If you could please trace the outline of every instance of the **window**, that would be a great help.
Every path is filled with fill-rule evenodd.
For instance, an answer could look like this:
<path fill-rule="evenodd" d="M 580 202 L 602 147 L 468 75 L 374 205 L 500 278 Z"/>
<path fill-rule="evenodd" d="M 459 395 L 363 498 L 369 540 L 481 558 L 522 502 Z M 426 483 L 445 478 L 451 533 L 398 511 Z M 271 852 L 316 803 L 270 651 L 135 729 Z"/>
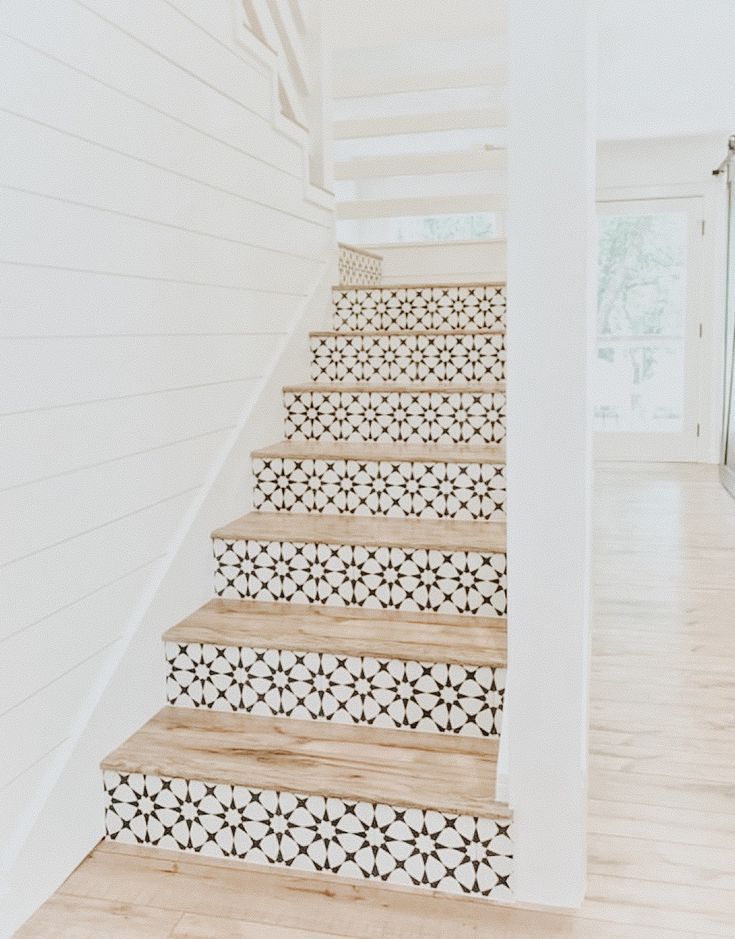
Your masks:
<path fill-rule="evenodd" d="M 489 212 L 442 214 L 427 216 L 409 216 L 339 221 L 337 227 L 338 240 L 355 244 L 388 244 L 393 243 L 458 241 L 487 239 L 497 237 L 499 230 L 497 213 Z"/>

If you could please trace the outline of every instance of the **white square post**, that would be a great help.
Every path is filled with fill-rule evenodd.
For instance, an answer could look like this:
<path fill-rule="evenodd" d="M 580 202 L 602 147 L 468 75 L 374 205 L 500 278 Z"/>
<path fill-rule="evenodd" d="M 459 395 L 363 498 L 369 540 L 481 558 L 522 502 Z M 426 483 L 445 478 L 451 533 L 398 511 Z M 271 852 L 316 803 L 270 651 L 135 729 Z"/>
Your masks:
<path fill-rule="evenodd" d="M 593 113 L 595 70 L 594 18 L 590 0 L 509 0 L 510 114 L 508 157 L 508 426 L 507 451 L 509 600 L 508 675 L 504 779 L 515 818 L 516 865 L 515 892 L 518 901 L 574 908 L 583 901 L 586 872 L 586 838 L 591 458 L 588 377 L 594 318 L 596 269 L 594 132 Z"/>

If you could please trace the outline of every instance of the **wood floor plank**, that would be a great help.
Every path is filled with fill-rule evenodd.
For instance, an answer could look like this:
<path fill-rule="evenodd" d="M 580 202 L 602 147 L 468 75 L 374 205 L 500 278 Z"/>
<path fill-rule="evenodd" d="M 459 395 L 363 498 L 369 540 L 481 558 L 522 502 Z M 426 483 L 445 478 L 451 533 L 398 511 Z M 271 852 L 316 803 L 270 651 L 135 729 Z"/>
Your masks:
<path fill-rule="evenodd" d="M 171 939 L 231 939 L 328 939 L 346 939 L 330 934 L 309 930 L 299 927 L 292 928 L 274 924 L 191 914 L 184 914 L 171 934 Z"/>
<path fill-rule="evenodd" d="M 500 618 L 377 610 L 366 611 L 354 608 L 340 608 L 312 605 L 215 598 L 164 634 L 165 641 L 184 643 L 204 642 L 222 646 L 286 649 L 296 651 L 330 652 L 343 655 L 370 656 L 427 662 L 449 662 L 478 665 L 504 665 L 506 660 L 506 620 Z"/>
<path fill-rule="evenodd" d="M 432 809 L 473 816 L 509 817 L 508 807 L 494 799 L 497 750 L 497 740 L 383 729 L 375 727 L 266 717 L 169 707 L 163 709 L 103 761 L 103 769 L 244 785 L 254 788 L 310 794 Z"/>
<path fill-rule="evenodd" d="M 195 917 L 217 916 L 238 924 L 277 924 L 288 937 L 288 930 L 308 930 L 331 936 L 347 936 L 362 939 L 449 939 L 455 937 L 567 937 L 579 939 L 631 936 L 630 927 L 608 919 L 503 906 L 476 899 L 457 898 L 375 884 L 313 876 L 291 871 L 233 864 L 215 859 L 182 857 L 172 852 L 107 843 L 100 846 L 61 887 L 66 896 L 86 896 L 89 891 L 109 893 L 122 903 L 129 897 L 142 904 L 155 899 L 163 909 L 173 908 Z M 681 926 L 676 932 L 652 925 L 645 935 L 658 938 L 693 935 Z"/>
<path fill-rule="evenodd" d="M 649 872 L 655 870 L 657 882 L 712 888 L 735 893 L 735 846 L 715 849 L 711 847 L 662 841 L 651 841 L 642 834 L 636 837 L 605 834 L 592 834 L 589 839 L 589 850 L 588 863 L 590 873 L 610 874 L 631 879 L 645 879 Z"/>
<path fill-rule="evenodd" d="M 39 909 L 37 913 L 15 934 L 15 939 L 33 939 L 37 937 L 53 937 L 57 939 L 99 939 L 103 937 L 119 937 L 123 939 L 155 939 L 170 936 L 182 916 L 179 910 L 173 909 L 168 910 L 142 905 L 134 900 L 121 902 L 105 898 L 79 897 L 57 893 Z"/>

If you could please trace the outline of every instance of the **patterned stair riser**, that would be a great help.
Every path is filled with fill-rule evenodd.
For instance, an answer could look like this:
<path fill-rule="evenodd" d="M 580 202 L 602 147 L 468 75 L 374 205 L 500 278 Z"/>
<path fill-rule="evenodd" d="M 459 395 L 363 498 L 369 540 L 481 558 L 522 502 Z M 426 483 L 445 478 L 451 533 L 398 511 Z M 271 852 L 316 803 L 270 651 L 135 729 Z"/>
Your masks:
<path fill-rule="evenodd" d="M 369 334 L 315 335 L 310 338 L 311 366 L 312 381 L 395 382 L 445 382 L 460 381 L 475 382 L 503 380 L 505 357 L 503 333 L 468 333 L 461 335 L 455 333 L 433 334 L 419 333 L 409 334 L 385 334 L 378 336 Z"/>
<path fill-rule="evenodd" d="M 493 552 L 343 545 L 326 543 L 264 542 L 245 540 L 231 542 L 216 538 L 213 542 L 216 565 L 215 576 L 216 593 L 224 598 L 291 602 L 382 609 L 502 616 L 506 614 L 505 554 Z"/>
<path fill-rule="evenodd" d="M 479 818 L 436 811 L 289 792 L 253 789 L 242 786 L 106 770 L 104 774 L 107 839 L 130 844 L 144 844 L 208 856 L 415 887 L 500 900 L 511 900 L 512 846 L 509 818 Z"/>
<path fill-rule="evenodd" d="M 375 286 L 380 285 L 382 278 L 382 257 L 351 248 L 345 245 L 338 245 L 338 271 L 340 284 L 356 286 Z"/>
<path fill-rule="evenodd" d="M 503 326 L 506 306 L 505 289 L 502 285 L 476 285 L 472 286 L 383 287 L 370 289 L 334 289 L 333 294 L 333 321 L 335 330 L 412 330 L 417 329 L 440 330 L 489 329 Z"/>
<path fill-rule="evenodd" d="M 251 713 L 264 716 L 327 721 L 424 732 L 448 733 L 477 737 L 497 736 L 500 732 L 505 670 L 500 668 L 418 662 L 350 655 L 242 647 L 220 647 L 206 643 L 166 643 L 167 689 L 169 703 L 176 706 Z"/>
<path fill-rule="evenodd" d="M 505 392 L 458 391 L 285 391 L 284 398 L 286 411 L 285 436 L 291 439 L 337 441 L 419 442 L 452 443 L 493 443 L 502 441 L 505 435 Z"/>
<path fill-rule="evenodd" d="M 254 491 L 253 498 L 254 508 L 265 511 L 314 512 L 321 514 L 471 520 L 500 520 L 504 519 L 505 493 L 504 464 L 401 461 L 384 461 L 331 459 L 326 456 L 321 459 L 253 458 Z"/>

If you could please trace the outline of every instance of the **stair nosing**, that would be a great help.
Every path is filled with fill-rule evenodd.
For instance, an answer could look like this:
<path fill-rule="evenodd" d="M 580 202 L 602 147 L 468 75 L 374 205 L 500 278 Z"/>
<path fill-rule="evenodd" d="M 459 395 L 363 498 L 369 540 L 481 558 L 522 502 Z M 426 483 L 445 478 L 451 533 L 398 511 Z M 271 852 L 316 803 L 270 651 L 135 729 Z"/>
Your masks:
<path fill-rule="evenodd" d="M 266 648 L 306 653 L 325 652 L 339 655 L 498 668 L 506 667 L 506 619 L 501 617 L 469 617 L 457 614 L 410 613 L 395 611 L 364 611 L 358 608 L 341 608 L 302 604 L 284 604 L 276 602 L 212 598 L 204 605 L 163 633 L 162 641 L 178 644 L 198 643 L 220 647 L 251 648 Z M 387 639 L 380 631 L 375 635 L 375 621 L 385 624 L 384 630 L 394 628 L 396 637 Z M 455 640 L 450 644 L 441 642 L 436 633 L 443 628 Z M 279 622 L 296 616 L 296 623 L 279 631 Z M 406 633 L 419 633 L 415 639 L 405 638 Z M 364 623 L 364 633 L 357 630 Z"/>
<path fill-rule="evenodd" d="M 275 444 L 251 452 L 251 459 L 308 459 L 335 460 L 365 459 L 374 462 L 449 463 L 471 464 L 476 463 L 505 465 L 506 459 L 504 444 L 410 444 L 403 442 L 391 442 L 368 444 L 362 441 L 318 441 L 285 439 Z M 461 452 L 463 447 L 474 450 L 473 454 Z M 402 446 L 415 452 L 401 452 Z M 494 451 L 483 455 L 478 451 L 483 450 Z M 314 452 L 310 452 L 309 444 L 313 444 Z M 421 453 L 422 447 L 427 452 Z"/>
<path fill-rule="evenodd" d="M 387 393 L 465 393 L 478 394 L 505 393 L 506 389 L 505 381 L 482 383 L 435 383 L 417 382 L 404 384 L 387 382 L 361 383 L 338 382 L 326 383 L 313 382 L 283 386 L 283 393 L 292 393 L 297 394 L 307 392 L 340 393 L 364 393 L 368 392 Z"/>
<path fill-rule="evenodd" d="M 439 337 L 456 335 L 463 336 L 481 336 L 504 335 L 505 331 L 504 326 L 484 329 L 427 329 L 375 330 L 371 329 L 359 330 L 314 330 L 309 332 L 309 338 L 324 337 L 352 337 L 371 336 L 404 337 L 420 335 L 425 336 Z"/>
<path fill-rule="evenodd" d="M 166 706 L 101 761 L 103 771 L 180 778 L 261 790 L 324 796 L 351 801 L 426 809 L 452 814 L 488 818 L 510 818 L 509 806 L 470 790 L 480 777 L 489 786 L 493 784 L 498 751 L 498 739 L 398 730 L 319 721 L 306 721 L 209 710 Z M 401 775 L 419 774 L 425 791 L 435 782 L 437 792 L 422 798 L 420 787 L 402 788 Z M 395 783 L 401 790 L 399 798 L 389 790 Z M 437 773 L 430 779 L 426 770 Z"/>
<path fill-rule="evenodd" d="M 497 280 L 489 281 L 451 283 L 413 284 L 393 284 L 361 285 L 357 284 L 351 285 L 332 285 L 332 291 L 361 290 L 371 291 L 374 290 L 391 290 L 405 289 L 422 290 L 436 288 L 444 289 L 449 288 L 505 287 L 507 287 L 507 281 Z"/>
<path fill-rule="evenodd" d="M 493 553 L 504 553 L 506 549 L 506 526 L 504 522 L 488 521 L 400 518 L 387 519 L 381 516 L 328 515 L 315 513 L 260 512 L 252 511 L 213 530 L 210 538 L 226 541 L 262 541 L 329 544 L 445 551 L 451 553 L 458 551 Z M 393 523 L 404 535 L 389 534 L 393 527 Z M 440 533 L 429 536 L 436 528 L 442 529 Z M 273 532 L 266 530 L 269 524 L 273 525 Z M 313 531 L 303 530 L 311 525 Z"/>

